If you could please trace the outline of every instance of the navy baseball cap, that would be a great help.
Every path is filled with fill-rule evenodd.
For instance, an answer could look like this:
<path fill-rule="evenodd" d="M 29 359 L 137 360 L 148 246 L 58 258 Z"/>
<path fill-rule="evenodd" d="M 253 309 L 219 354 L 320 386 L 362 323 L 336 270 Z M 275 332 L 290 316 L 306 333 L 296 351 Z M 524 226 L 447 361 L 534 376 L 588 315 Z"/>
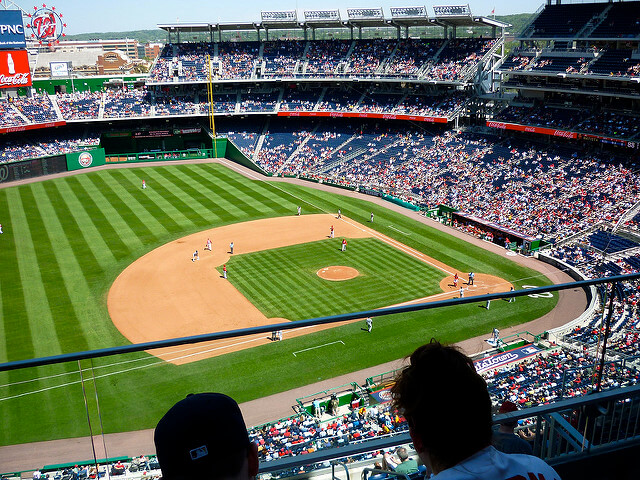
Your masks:
<path fill-rule="evenodd" d="M 198 478 L 204 475 L 209 478 L 222 478 L 236 475 L 240 470 L 247 455 L 250 442 L 244 420 L 238 404 L 231 398 L 221 393 L 200 393 L 189 395 L 171 408 L 157 424 L 154 435 L 157 458 L 165 480 L 178 480 Z"/>

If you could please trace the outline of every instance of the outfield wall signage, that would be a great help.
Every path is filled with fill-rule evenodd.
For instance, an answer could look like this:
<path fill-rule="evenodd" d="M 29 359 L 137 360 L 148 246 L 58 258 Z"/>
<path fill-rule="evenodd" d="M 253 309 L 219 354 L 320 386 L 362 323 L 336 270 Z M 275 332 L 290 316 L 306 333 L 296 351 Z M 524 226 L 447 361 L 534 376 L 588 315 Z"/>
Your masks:
<path fill-rule="evenodd" d="M 27 87 L 32 85 L 32 80 L 29 67 L 27 50 L 10 50 L 8 51 L 0 51 L 0 88 L 10 88 Z"/>
<path fill-rule="evenodd" d="M 66 154 L 67 166 L 69 171 L 89 168 L 104 165 L 105 163 L 105 152 L 103 148 L 99 148 L 95 149 L 89 149 L 82 151 L 70 153 Z"/>
<path fill-rule="evenodd" d="M 481 373 L 501 367 L 513 362 L 522 360 L 526 358 L 537 354 L 543 350 L 533 345 L 528 345 L 510 351 L 494 355 L 475 361 L 474 365 L 478 373 Z"/>
<path fill-rule="evenodd" d="M 427 122 L 434 123 L 447 123 L 448 119 L 445 117 L 438 117 L 411 115 L 397 114 L 366 113 L 350 112 L 337 112 L 315 111 L 288 111 L 286 112 L 278 112 L 278 116 L 289 117 L 321 117 L 344 118 L 369 118 L 389 120 L 406 120 Z"/>
<path fill-rule="evenodd" d="M 18 10 L 0 10 L 0 49 L 22 49 L 26 47 L 25 33 L 22 18 L 22 12 Z"/>

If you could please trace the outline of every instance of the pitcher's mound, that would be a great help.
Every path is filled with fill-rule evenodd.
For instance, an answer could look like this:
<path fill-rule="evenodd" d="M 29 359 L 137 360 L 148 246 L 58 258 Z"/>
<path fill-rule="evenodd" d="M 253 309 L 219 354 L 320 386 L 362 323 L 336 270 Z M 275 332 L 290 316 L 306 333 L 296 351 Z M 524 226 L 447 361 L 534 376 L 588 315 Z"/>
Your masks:
<path fill-rule="evenodd" d="M 329 266 L 321 269 L 317 272 L 318 276 L 323 279 L 333 281 L 339 281 L 348 280 L 357 277 L 360 273 L 354 268 L 346 266 Z"/>

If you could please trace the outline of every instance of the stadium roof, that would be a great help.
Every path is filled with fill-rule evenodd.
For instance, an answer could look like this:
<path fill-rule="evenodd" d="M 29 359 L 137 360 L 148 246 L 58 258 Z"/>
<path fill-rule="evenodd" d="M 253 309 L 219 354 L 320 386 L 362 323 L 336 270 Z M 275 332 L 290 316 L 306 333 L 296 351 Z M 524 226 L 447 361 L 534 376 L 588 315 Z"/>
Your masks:
<path fill-rule="evenodd" d="M 274 12 L 262 12 L 262 20 L 258 22 L 214 23 L 189 23 L 159 24 L 157 27 L 170 33 L 207 33 L 225 31 L 247 31 L 279 29 L 293 29 L 350 28 L 382 27 L 399 28 L 435 26 L 446 27 L 469 27 L 480 26 L 492 28 L 508 28 L 510 24 L 482 16 L 474 16 L 467 10 L 464 14 L 436 11 L 436 16 L 428 17 L 425 7 L 399 7 L 391 9 L 391 17 L 385 17 L 382 8 L 347 8 L 347 19 L 341 19 L 339 11 L 335 10 L 304 11 L 304 20 L 299 19 L 296 11 Z"/>

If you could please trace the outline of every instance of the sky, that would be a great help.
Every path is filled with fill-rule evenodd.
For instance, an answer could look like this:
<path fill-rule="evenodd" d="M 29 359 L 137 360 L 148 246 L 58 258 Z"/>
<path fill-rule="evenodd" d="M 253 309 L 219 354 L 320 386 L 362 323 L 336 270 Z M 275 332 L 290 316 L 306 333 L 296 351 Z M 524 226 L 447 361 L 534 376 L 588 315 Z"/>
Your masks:
<path fill-rule="evenodd" d="M 346 19 L 346 9 L 353 7 L 383 8 L 385 17 L 390 18 L 390 7 L 417 6 L 426 6 L 429 15 L 433 16 L 433 5 L 464 5 L 468 3 L 473 14 L 489 16 L 495 7 L 495 15 L 535 12 L 545 0 L 466 0 L 456 1 L 446 0 L 429 3 L 411 0 L 257 0 L 238 0 L 230 2 L 216 0 L 54 0 L 50 3 L 46 0 L 35 1 L 19 0 L 0 0 L 0 4 L 11 8 L 11 1 L 26 11 L 33 11 L 35 6 L 41 7 L 43 3 L 49 7 L 55 7 L 56 11 L 62 14 L 67 26 L 65 31 L 68 34 L 155 29 L 156 25 L 168 23 L 260 21 L 260 11 L 298 10 L 298 19 L 304 19 L 303 10 L 340 10 L 342 19 Z"/>

